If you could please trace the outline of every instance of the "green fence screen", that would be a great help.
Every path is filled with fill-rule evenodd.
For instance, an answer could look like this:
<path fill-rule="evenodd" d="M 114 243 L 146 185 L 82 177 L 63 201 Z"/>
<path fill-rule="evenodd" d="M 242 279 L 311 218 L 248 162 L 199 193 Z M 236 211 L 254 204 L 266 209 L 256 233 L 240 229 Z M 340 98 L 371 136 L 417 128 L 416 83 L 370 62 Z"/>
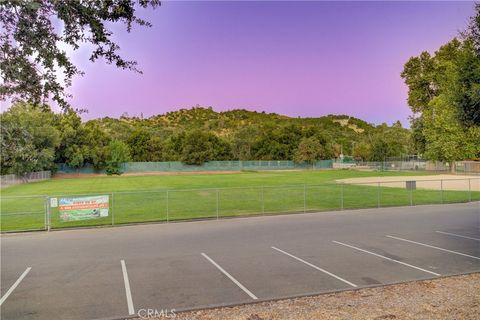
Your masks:
<path fill-rule="evenodd" d="M 188 165 L 181 162 L 127 162 L 122 165 L 123 172 L 128 173 L 151 172 L 174 172 L 209 171 L 226 171 L 259 170 L 278 170 L 301 169 L 325 169 L 333 167 L 333 160 L 322 160 L 311 163 L 296 163 L 292 161 L 284 160 L 272 160 L 270 161 L 213 161 L 207 162 L 201 165 Z M 105 173 L 105 170 L 97 170 L 91 166 L 87 166 L 80 168 L 73 168 L 63 164 L 57 164 L 57 171 L 60 173 Z"/>

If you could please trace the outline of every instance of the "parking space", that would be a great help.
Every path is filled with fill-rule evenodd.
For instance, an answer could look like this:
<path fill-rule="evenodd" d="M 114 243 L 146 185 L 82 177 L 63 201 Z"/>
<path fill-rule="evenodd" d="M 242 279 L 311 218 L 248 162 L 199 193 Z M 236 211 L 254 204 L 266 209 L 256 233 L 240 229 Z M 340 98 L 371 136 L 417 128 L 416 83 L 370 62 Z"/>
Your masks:
<path fill-rule="evenodd" d="M 341 239 L 341 237 L 337 237 L 338 241 L 371 252 L 399 261 L 410 264 L 422 269 L 442 275 L 456 274 L 458 273 L 475 271 L 480 268 L 480 260 L 465 256 L 455 254 L 391 238 L 384 235 L 376 235 L 374 236 L 367 236 L 353 240 L 349 236 L 347 241 Z M 471 246 L 466 245 L 462 252 L 469 252 L 474 251 Z M 458 247 L 462 244 L 451 244 L 447 247 Z M 456 239 L 449 239 L 450 242 L 460 242 Z M 430 237 L 428 243 L 436 243 Z M 441 241 L 442 245 L 445 242 Z M 361 251 L 352 249 L 356 251 Z"/>
<path fill-rule="evenodd" d="M 120 282 L 122 275 L 119 265 L 103 261 L 83 263 L 79 261 L 76 265 L 65 265 L 60 262 L 52 263 L 48 266 L 34 266 L 6 300 L 2 306 L 2 319 L 94 319 L 125 315 L 127 311 L 123 286 Z"/>
<path fill-rule="evenodd" d="M 467 232 L 467 234 L 461 234 L 449 232 L 441 231 L 438 230 L 434 232 L 436 232 L 440 234 L 451 236 L 458 238 L 467 239 L 476 241 L 480 241 L 480 238 L 476 238 L 472 236 L 469 236 Z"/>
<path fill-rule="evenodd" d="M 22 281 L 27 275 L 30 271 L 32 267 L 27 267 L 23 273 L 15 280 L 14 280 L 10 278 L 9 280 L 8 272 L 5 280 L 2 280 L 2 283 L 4 283 L 8 285 L 8 287 L 3 288 L 0 300 L 0 307 L 6 300 L 21 283 Z"/>
<path fill-rule="evenodd" d="M 387 234 L 386 237 L 390 239 L 400 241 L 411 244 L 412 248 L 415 245 L 430 248 L 435 247 L 439 250 L 449 251 L 453 254 L 468 256 L 475 258 L 480 259 L 480 245 L 479 241 L 465 233 L 456 233 L 456 236 L 452 236 L 447 234 L 443 234 L 432 230 L 433 231 L 427 231 L 423 233 L 410 233 L 406 232 L 402 233 Z"/>
<path fill-rule="evenodd" d="M 129 276 L 134 303 L 136 310 L 143 309 L 179 309 L 192 308 L 199 305 L 206 306 L 219 303 L 247 302 L 251 299 L 236 285 L 214 267 L 198 252 L 198 254 L 186 255 L 164 258 L 157 256 L 150 257 L 140 260 L 127 260 Z"/>
<path fill-rule="evenodd" d="M 480 231 L 478 227 L 480 208 L 478 204 L 471 204 L 351 211 L 215 221 L 127 227 L 104 230 L 83 230 L 7 236 L 2 238 L 2 281 L 0 306 L 3 319 L 85 319 L 118 318 L 136 314 L 141 310 L 170 311 L 233 304 L 358 288 L 463 273 L 480 271 Z"/>
<path fill-rule="evenodd" d="M 0 291 L 0 296 L 2 300 L 0 301 L 4 301 L 3 297 L 5 297 L 10 288 L 16 283 L 23 273 L 24 271 L 18 268 L 11 269 L 9 270 L 2 267 L 1 274 L 0 272 L 1 277 L 0 282 L 1 282 Z M 17 283 L 17 285 L 15 287 L 19 285 Z M 21 278 L 20 283 L 22 279 Z"/>
<path fill-rule="evenodd" d="M 351 240 L 337 243 L 330 240 L 320 244 L 310 244 L 300 247 L 298 245 L 284 246 L 289 248 L 290 252 L 294 252 L 298 255 L 317 265 L 321 265 L 328 270 L 333 270 L 338 275 L 348 279 L 360 287 L 364 286 L 377 285 L 400 282 L 406 279 L 421 279 L 435 277 L 437 274 L 429 273 L 397 262 L 401 260 L 404 262 L 402 257 L 395 257 L 391 255 L 382 255 L 383 252 L 370 248 L 367 251 L 362 244 Z"/>
<path fill-rule="evenodd" d="M 218 251 L 208 252 L 209 256 L 230 273 L 240 282 L 255 294 L 259 299 L 269 299 L 281 297 L 299 295 L 311 292 L 337 290 L 351 288 L 350 286 L 327 274 L 274 250 L 269 246 L 264 245 L 260 248 L 253 248 L 250 250 L 236 248 L 232 251 Z"/>

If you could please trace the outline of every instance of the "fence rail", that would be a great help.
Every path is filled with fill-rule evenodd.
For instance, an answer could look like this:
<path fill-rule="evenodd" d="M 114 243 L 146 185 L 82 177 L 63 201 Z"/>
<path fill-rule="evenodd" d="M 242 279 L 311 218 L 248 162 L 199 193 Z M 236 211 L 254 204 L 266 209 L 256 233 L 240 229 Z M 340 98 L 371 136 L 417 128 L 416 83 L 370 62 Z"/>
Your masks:
<path fill-rule="evenodd" d="M 13 185 L 25 183 L 30 182 L 46 180 L 51 178 L 51 171 L 40 171 L 38 172 L 34 172 L 28 173 L 22 176 L 17 175 L 13 174 L 5 175 L 0 176 L 0 184 L 1 188 L 7 187 Z"/>
<path fill-rule="evenodd" d="M 434 161 L 412 160 L 410 161 L 351 161 L 343 162 L 337 161 L 333 162 L 332 167 L 338 169 L 346 168 L 374 170 L 381 171 L 414 171 L 437 172 L 442 172 L 463 175 L 480 175 L 480 161 L 455 161 L 450 163 L 446 162 Z"/>
<path fill-rule="evenodd" d="M 301 169 L 321 169 L 332 168 L 333 160 L 321 160 L 310 163 L 297 163 L 287 160 L 262 160 L 256 161 L 210 161 L 200 165 L 190 165 L 175 161 L 167 162 L 127 162 L 122 164 L 121 172 L 129 173 L 152 172 L 187 172 L 210 171 L 226 171 L 259 170 L 278 170 Z M 96 169 L 90 166 L 79 168 L 74 168 L 70 167 L 65 164 L 57 164 L 58 173 L 76 173 L 80 174 L 105 173 L 103 169 Z"/>
<path fill-rule="evenodd" d="M 480 161 L 461 161 L 455 163 L 455 173 L 458 174 L 463 174 L 467 175 L 472 174 L 480 175 Z"/>
<path fill-rule="evenodd" d="M 56 229 L 65 228 L 155 222 L 166 222 L 201 219 L 218 219 L 222 217 L 327 211 L 348 209 L 373 208 L 480 201 L 480 178 L 457 178 L 450 179 L 405 181 L 400 179 L 395 181 L 376 181 L 357 183 L 332 183 L 224 188 L 188 189 L 113 192 L 76 195 L 60 195 L 14 196 L 1 198 L 1 232 Z M 93 195 L 108 195 L 109 216 L 88 220 L 61 222 L 59 208 L 50 206 L 52 198 L 92 196 Z"/>
<path fill-rule="evenodd" d="M 333 169 L 349 168 L 375 170 L 382 171 L 419 171 L 448 172 L 462 174 L 480 174 L 480 162 L 476 161 L 459 161 L 451 163 L 418 160 L 404 161 L 359 161 L 321 160 L 311 163 L 297 163 L 287 160 L 251 160 L 247 161 L 213 161 L 207 162 L 201 165 L 188 165 L 181 162 L 127 162 L 122 164 L 121 172 L 128 173 L 157 172 L 197 172 L 216 171 L 281 170 L 304 169 Z M 74 168 L 70 167 L 65 164 L 57 164 L 58 173 L 63 174 L 101 174 L 106 172 L 102 169 L 96 169 L 91 166 L 87 166 L 82 168 Z"/>

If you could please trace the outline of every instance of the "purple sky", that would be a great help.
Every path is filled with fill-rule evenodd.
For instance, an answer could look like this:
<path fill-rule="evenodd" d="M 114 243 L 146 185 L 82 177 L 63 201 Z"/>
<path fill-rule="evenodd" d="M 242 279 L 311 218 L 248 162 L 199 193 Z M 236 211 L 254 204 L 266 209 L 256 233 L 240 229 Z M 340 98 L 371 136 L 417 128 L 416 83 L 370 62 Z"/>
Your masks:
<path fill-rule="evenodd" d="M 112 28 L 121 47 L 124 56 L 138 61 L 144 75 L 117 69 L 100 61 L 94 64 L 88 62 L 88 50 L 84 49 L 74 53 L 74 60 L 86 72 L 85 77 L 77 77 L 72 88 L 74 107 L 86 107 L 90 111 L 84 118 L 119 116 L 124 112 L 134 115 L 148 116 L 197 105 L 212 106 L 216 111 L 237 108 L 280 113 L 291 116 L 321 116 L 331 113 L 352 115 L 374 123 L 391 123 L 398 119 L 406 126 L 410 111 L 406 102 L 407 90 L 400 76 L 404 64 L 408 59 L 424 50 L 433 51 L 456 35 L 464 28 L 473 12 L 473 2 L 196 2 L 163 2 L 161 7 L 153 11 L 139 11 L 139 15 L 154 23 L 152 28 L 135 27 L 129 35 L 120 25 Z"/>

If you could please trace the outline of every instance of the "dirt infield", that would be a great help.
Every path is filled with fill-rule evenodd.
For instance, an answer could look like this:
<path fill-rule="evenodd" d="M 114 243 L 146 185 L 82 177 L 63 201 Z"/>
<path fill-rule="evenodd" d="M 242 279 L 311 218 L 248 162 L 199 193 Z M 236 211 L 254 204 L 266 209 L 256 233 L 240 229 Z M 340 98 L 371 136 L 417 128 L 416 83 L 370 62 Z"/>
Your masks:
<path fill-rule="evenodd" d="M 397 176 L 373 177 L 342 179 L 336 180 L 337 183 L 356 184 L 362 184 L 372 186 L 376 186 L 380 183 L 382 187 L 386 187 L 405 188 L 406 184 L 406 181 L 416 181 L 416 188 L 421 189 L 442 190 L 473 191 L 480 191 L 480 176 L 438 175 L 430 175 L 426 176 Z"/>

